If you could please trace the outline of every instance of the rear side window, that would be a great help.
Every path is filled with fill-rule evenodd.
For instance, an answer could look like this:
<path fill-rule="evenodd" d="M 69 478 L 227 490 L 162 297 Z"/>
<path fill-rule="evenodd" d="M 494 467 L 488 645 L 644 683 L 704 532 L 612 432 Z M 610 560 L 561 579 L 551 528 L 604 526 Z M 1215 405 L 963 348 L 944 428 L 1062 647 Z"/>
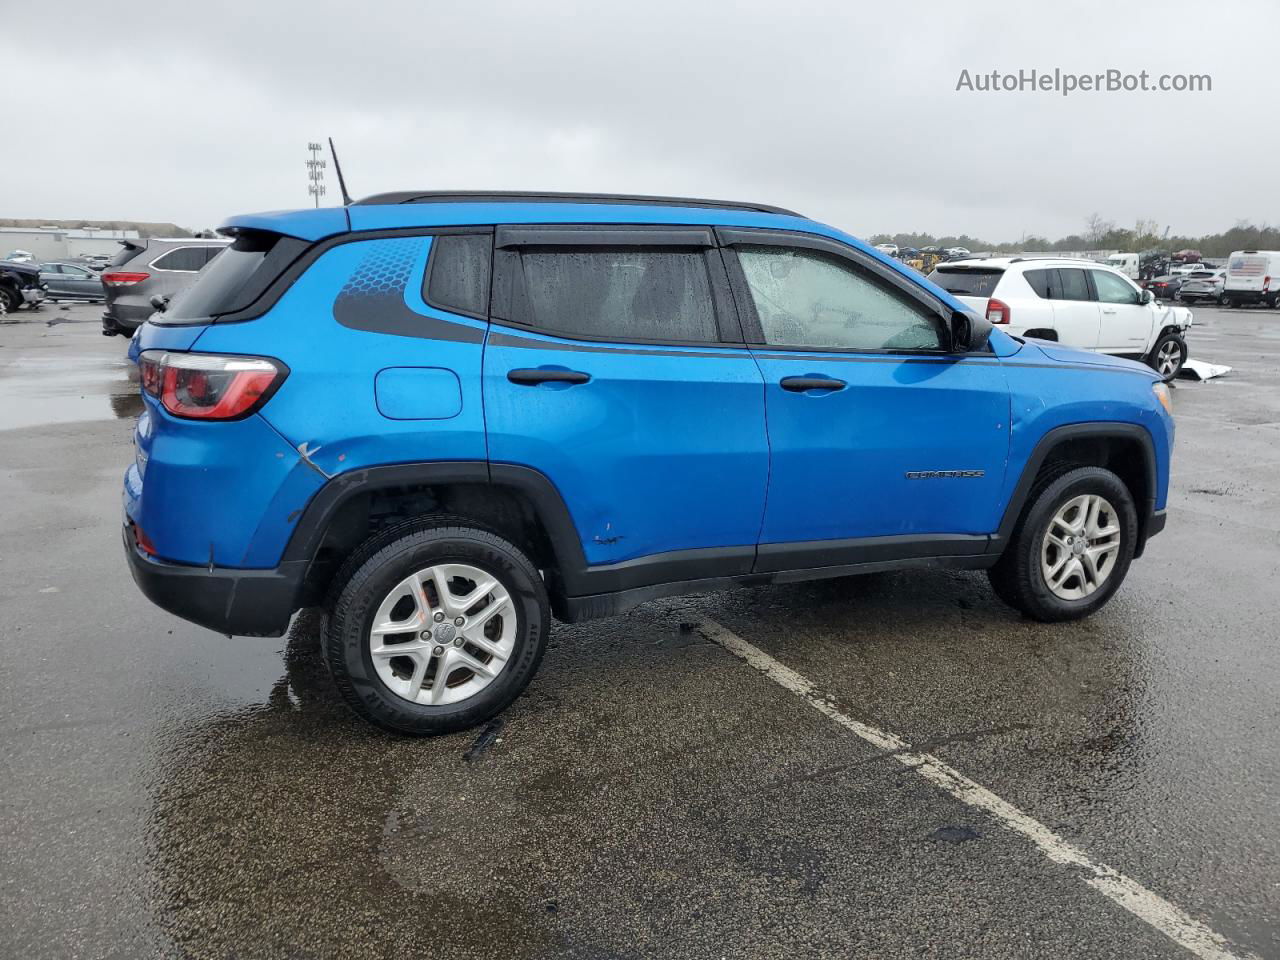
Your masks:
<path fill-rule="evenodd" d="M 180 247 L 163 254 L 151 262 L 152 269 L 171 271 L 198 272 L 205 266 L 209 259 L 206 247 Z"/>
<path fill-rule="evenodd" d="M 488 308 L 492 238 L 490 234 L 474 235 L 443 235 L 433 238 L 429 272 L 423 297 L 429 304 L 448 310 L 481 317 L 487 316 Z"/>
<path fill-rule="evenodd" d="M 710 282 L 702 252 L 637 248 L 567 247 L 525 247 L 519 254 L 523 274 L 528 322 L 552 332 L 618 340 L 686 341 L 709 342 L 718 339 Z"/>
<path fill-rule="evenodd" d="M 975 268 L 957 269 L 937 268 L 927 278 L 953 295 L 980 297 L 991 297 L 1004 271 L 998 268 Z"/>

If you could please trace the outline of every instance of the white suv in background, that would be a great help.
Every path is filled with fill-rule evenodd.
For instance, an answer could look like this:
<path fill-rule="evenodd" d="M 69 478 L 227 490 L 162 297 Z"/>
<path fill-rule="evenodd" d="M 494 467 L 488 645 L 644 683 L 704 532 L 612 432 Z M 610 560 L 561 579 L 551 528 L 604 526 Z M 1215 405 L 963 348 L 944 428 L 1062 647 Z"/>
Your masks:
<path fill-rule="evenodd" d="M 1194 317 L 1186 307 L 1165 306 L 1118 271 L 1089 260 L 1014 257 L 980 259 L 940 264 L 928 277 L 1008 333 L 1061 342 L 1066 345 L 1145 361 L 1166 380 L 1174 379 L 1188 356 L 1184 336 Z"/>

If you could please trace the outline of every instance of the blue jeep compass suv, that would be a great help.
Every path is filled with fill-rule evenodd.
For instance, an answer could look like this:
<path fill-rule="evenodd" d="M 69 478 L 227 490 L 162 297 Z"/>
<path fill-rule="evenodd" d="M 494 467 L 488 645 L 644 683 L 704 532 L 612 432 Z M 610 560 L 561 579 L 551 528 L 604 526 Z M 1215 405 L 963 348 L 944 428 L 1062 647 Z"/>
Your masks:
<path fill-rule="evenodd" d="M 567 621 L 610 615 L 656 596 L 932 565 L 985 570 L 1000 598 L 1039 621 L 1069 620 L 1096 612 L 1120 586 L 1131 561 L 1163 526 L 1173 428 L 1165 385 L 1142 364 L 1005 335 L 935 285 L 846 234 L 784 210 L 741 203 L 599 195 L 392 193 L 336 208 L 232 217 L 221 230 L 235 241 L 186 293 L 142 327 L 133 344 L 145 401 L 124 486 L 126 556 L 142 592 L 166 610 L 225 634 L 280 636 L 299 607 L 324 606 L 324 657 L 346 702 L 369 721 L 410 734 L 456 730 L 494 715 L 525 688 L 543 655 L 552 613 Z"/>

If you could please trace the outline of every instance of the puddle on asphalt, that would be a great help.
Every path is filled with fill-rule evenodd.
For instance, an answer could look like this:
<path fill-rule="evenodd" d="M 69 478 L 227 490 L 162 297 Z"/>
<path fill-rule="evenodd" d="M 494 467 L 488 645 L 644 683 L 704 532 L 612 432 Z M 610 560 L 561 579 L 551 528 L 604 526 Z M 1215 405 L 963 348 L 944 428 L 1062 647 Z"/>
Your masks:
<path fill-rule="evenodd" d="M 144 409 L 133 366 L 126 359 L 110 360 L 98 356 L 61 356 L 55 360 L 25 357 L 17 364 L 0 369 L 0 430 L 87 421 L 136 418 Z"/>
<path fill-rule="evenodd" d="M 408 887 L 383 864 L 383 848 L 398 822 L 391 814 L 405 771 L 419 763 L 430 742 L 389 736 L 356 719 L 337 698 L 318 653 L 318 616 L 308 611 L 294 620 L 284 653 L 286 672 L 261 702 L 227 710 L 165 734 L 156 747 L 161 769 L 151 788 L 152 808 L 148 821 L 150 886 L 155 923 L 183 955 L 237 956 L 251 943 L 254 951 L 283 956 L 310 956 L 314 944 L 343 945 L 331 952 L 395 956 L 421 937 L 424 916 L 436 943 L 460 946 L 467 956 L 501 955 L 515 957 L 553 953 L 537 916 L 523 916 L 509 904 L 487 903 L 466 888 L 456 888 L 443 868 L 439 888 L 423 891 Z M 458 736 L 456 748 L 475 735 Z"/>

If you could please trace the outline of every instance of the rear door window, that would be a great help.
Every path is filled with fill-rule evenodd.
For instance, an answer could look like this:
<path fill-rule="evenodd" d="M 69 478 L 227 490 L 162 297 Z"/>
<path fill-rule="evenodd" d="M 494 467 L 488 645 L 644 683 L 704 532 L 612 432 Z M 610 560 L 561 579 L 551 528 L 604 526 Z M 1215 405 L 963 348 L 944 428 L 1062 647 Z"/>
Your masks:
<path fill-rule="evenodd" d="M 518 255 L 523 282 L 524 321 L 553 333 L 621 341 L 712 342 L 719 339 L 706 258 L 702 251 L 631 247 L 570 246 L 522 247 Z"/>

